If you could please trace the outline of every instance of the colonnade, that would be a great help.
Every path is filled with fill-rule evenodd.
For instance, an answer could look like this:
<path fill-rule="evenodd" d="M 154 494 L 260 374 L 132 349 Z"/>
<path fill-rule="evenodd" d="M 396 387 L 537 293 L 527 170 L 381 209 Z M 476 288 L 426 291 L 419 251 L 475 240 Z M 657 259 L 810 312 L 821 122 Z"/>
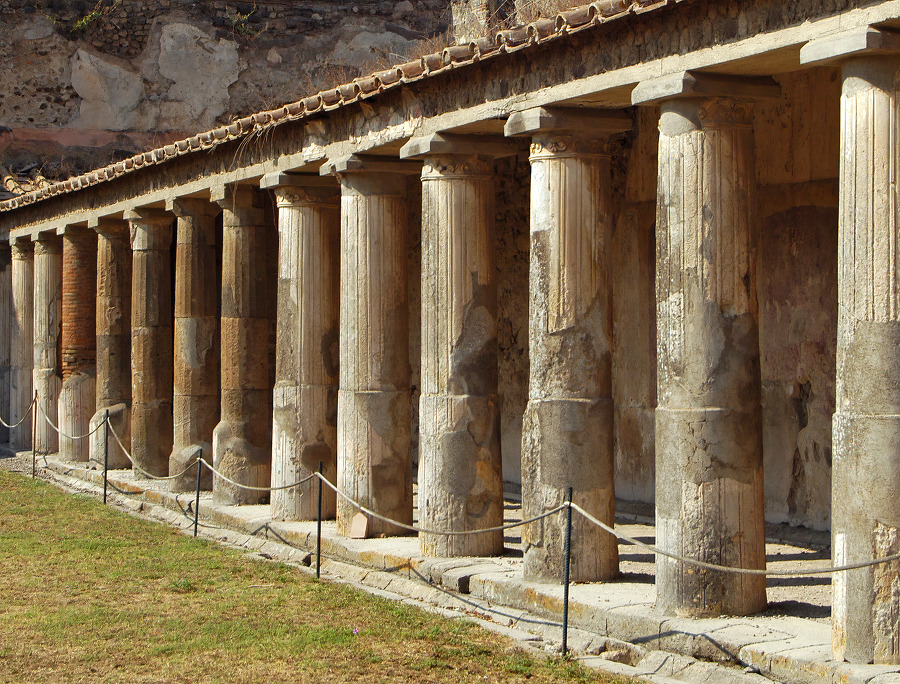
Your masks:
<path fill-rule="evenodd" d="M 517 112 L 507 120 L 504 138 L 442 134 L 410 140 L 397 158 L 355 156 L 329 159 L 317 175 L 278 173 L 254 183 L 213 188 L 208 196 L 175 197 L 161 209 L 139 209 L 89 225 L 11 242 L 9 255 L 0 254 L 0 294 L 11 292 L 8 387 L 0 395 L 14 422 L 25 414 L 35 389 L 41 409 L 55 417 L 61 390 L 78 374 L 97 375 L 91 404 L 66 399 L 67 426 L 96 425 L 107 413 L 140 467 L 158 476 L 180 471 L 200 453 L 232 481 L 255 487 L 284 487 L 318 470 L 356 501 L 401 524 L 413 522 L 407 222 L 410 183 L 421 182 L 422 312 L 419 484 L 419 524 L 432 530 L 475 531 L 503 523 L 503 496 L 500 452 L 493 159 L 516 152 L 521 137 L 531 145 L 529 388 L 522 443 L 523 515 L 530 518 L 562 503 L 570 487 L 576 503 L 611 526 L 614 519 L 610 266 L 613 185 L 608 137 L 630 128 L 626 112 L 547 107 Z M 765 568 L 759 337 L 755 274 L 756 213 L 753 115 L 755 103 L 780 92 L 772 79 L 685 73 L 638 84 L 632 103 L 660 106 L 656 239 L 658 405 L 656 409 L 656 543 L 664 550 L 696 560 L 749 569 Z M 900 111 L 900 45 L 871 39 L 868 54 L 839 42 L 804 47 L 807 62 L 843 63 L 837 410 L 834 419 L 834 558 L 837 563 L 871 559 L 900 550 L 900 517 L 895 504 L 900 485 L 900 399 L 897 171 L 900 147 L 893 124 Z M 855 661 L 900 662 L 900 626 L 896 564 L 836 577 L 833 614 L 836 655 Z M 766 605 L 764 577 L 702 570 L 660 555 L 656 578 L 658 607 L 670 615 L 754 614 Z M 575 516 L 573 579 L 581 581 L 611 580 L 619 574 L 616 540 Z M 564 533 L 561 517 L 526 525 L 522 534 L 525 579 L 559 581 Z M 420 550 L 431 557 L 502 554 L 502 533 L 463 536 L 420 534 Z M 341 535 L 394 535 L 404 530 L 370 517 L 359 531 L 354 507 L 328 494 L 324 506 Z M 314 518 L 313 484 L 271 493 L 272 516 L 293 521 Z M 205 483 L 220 504 L 265 503 L 269 494 L 216 479 Z M 64 445 L 39 421 L 33 448 L 41 454 L 68 448 L 73 458 L 86 459 L 89 453 Z M 274 203 L 279 243 L 277 266 L 266 261 L 267 203 Z M 85 343 L 85 314 L 73 292 L 96 301 L 94 338 Z M 277 315 L 270 316 L 267 272 L 277 269 Z M 17 449 L 31 446 L 27 428 L 8 434 Z M 95 272 L 86 267 L 85 250 L 95 250 Z M 84 273 L 96 274 L 96 290 L 88 293 Z"/>

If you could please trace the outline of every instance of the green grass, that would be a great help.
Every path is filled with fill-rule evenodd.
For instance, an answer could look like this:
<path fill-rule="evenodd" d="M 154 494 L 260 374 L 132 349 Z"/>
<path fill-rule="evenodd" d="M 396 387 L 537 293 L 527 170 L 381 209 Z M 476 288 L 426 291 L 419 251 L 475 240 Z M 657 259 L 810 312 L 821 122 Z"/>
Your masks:
<path fill-rule="evenodd" d="M 49 485 L 0 471 L 0 682 L 89 681 L 120 682 L 487 682 L 621 682 L 625 680 L 600 676 L 566 660 L 532 658 L 508 641 L 465 620 L 448 620 L 338 584 L 317 581 L 286 565 L 258 560 L 236 550 L 185 537 L 174 530 L 106 508 L 95 499 L 62 493 Z"/>

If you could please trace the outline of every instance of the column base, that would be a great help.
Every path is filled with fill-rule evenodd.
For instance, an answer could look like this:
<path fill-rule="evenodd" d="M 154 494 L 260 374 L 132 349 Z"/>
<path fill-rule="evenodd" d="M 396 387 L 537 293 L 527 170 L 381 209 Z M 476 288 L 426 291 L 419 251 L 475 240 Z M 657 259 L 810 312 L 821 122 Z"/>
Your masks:
<path fill-rule="evenodd" d="M 271 468 L 268 445 L 264 448 L 255 446 L 248 440 L 240 435 L 244 434 L 244 424 L 222 421 L 216 427 L 213 433 L 212 449 L 214 467 L 225 476 L 240 484 L 255 487 L 269 487 L 271 480 Z M 214 502 L 223 505 L 252 505 L 269 503 L 270 492 L 240 488 L 218 477 L 214 477 L 212 489 Z"/>
<path fill-rule="evenodd" d="M 413 524 L 411 435 L 411 400 L 409 391 L 366 391 L 338 390 L 338 488 L 363 505 L 392 520 L 407 524 Z M 337 533 L 346 536 L 350 534 L 352 521 L 359 510 L 343 499 L 337 501 Z M 369 517 L 367 536 L 399 536 L 411 534 L 409 530 Z"/>
<path fill-rule="evenodd" d="M 529 401 L 524 417 L 522 463 L 523 475 L 522 508 L 524 518 L 535 517 L 565 502 L 568 487 L 573 487 L 573 501 L 610 526 L 614 525 L 615 505 L 613 466 L 613 403 L 609 398 L 596 400 L 565 398 Z M 576 582 L 613 580 L 619 575 L 617 539 L 573 511 L 572 547 L 570 579 Z M 566 515 L 565 511 L 523 527 L 522 534 L 525 579 L 529 581 L 545 581 L 562 582 L 564 578 L 564 550 Z"/>
<path fill-rule="evenodd" d="M 95 377 L 93 373 L 80 372 L 72 375 L 63 382 L 60 392 L 58 406 L 58 425 L 63 433 L 74 436 L 87 435 L 90 431 L 90 423 L 95 404 Z M 88 461 L 90 457 L 90 446 L 88 438 L 77 440 L 59 435 L 59 458 L 64 461 Z"/>
<path fill-rule="evenodd" d="M 135 465 L 155 476 L 167 476 L 169 458 L 172 448 L 172 407 L 169 403 L 146 404 L 133 402 L 131 422 L 131 452 Z M 142 472 L 135 470 L 134 476 L 138 479 L 147 479 Z"/>
<path fill-rule="evenodd" d="M 206 441 L 205 443 L 193 444 L 173 450 L 169 458 L 169 471 L 172 476 L 188 469 L 179 477 L 169 481 L 169 491 L 174 492 L 195 492 L 197 485 L 197 474 L 195 464 L 198 455 L 206 462 L 210 463 L 213 455 L 212 444 Z M 212 470 L 201 465 L 200 484 L 200 489 L 204 491 L 212 491 L 213 483 Z"/>
<path fill-rule="evenodd" d="M 765 568 L 765 534 L 760 419 L 759 411 L 739 411 L 720 408 L 678 409 L 659 407 L 656 414 L 657 464 L 657 496 L 656 505 L 657 545 L 664 550 L 686 557 L 725 566 L 758 569 Z M 766 608 L 765 577 L 760 575 L 744 575 L 702 569 L 660 555 L 657 559 L 657 607 L 669 615 L 704 617 L 724 615 L 750 615 Z"/>
<path fill-rule="evenodd" d="M 106 454 L 108 470 L 127 469 L 133 466 L 116 440 L 112 433 L 113 429 L 125 447 L 130 449 L 130 424 L 131 412 L 127 404 L 121 403 L 106 408 L 102 408 L 96 411 L 90 420 L 89 429 L 92 433 L 89 439 L 90 460 L 101 469 Z M 101 429 L 94 432 L 95 428 L 105 420 L 107 410 L 109 414 L 110 425 L 108 436 L 106 430 Z"/>
<path fill-rule="evenodd" d="M 420 406 L 419 515 L 421 527 L 451 531 L 473 531 L 503 525 L 503 498 L 502 471 L 499 438 L 499 408 L 496 395 L 421 395 Z M 503 531 L 454 536 L 420 533 L 420 550 L 424 555 L 442 557 L 499 555 L 503 553 Z"/>

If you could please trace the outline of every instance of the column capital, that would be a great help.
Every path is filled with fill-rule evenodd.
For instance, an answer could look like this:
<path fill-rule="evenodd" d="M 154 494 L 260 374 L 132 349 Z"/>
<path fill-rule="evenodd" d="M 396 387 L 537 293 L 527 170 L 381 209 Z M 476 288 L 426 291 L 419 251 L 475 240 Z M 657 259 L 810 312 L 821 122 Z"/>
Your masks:
<path fill-rule="evenodd" d="M 631 129 L 633 125 L 632 119 L 627 113 L 620 110 L 598 110 L 579 108 L 538 107 L 513 113 L 504 125 L 504 134 L 509 137 L 546 135 L 552 133 L 563 133 L 577 136 L 582 138 L 601 137 Z"/>
<path fill-rule="evenodd" d="M 88 220 L 88 228 L 93 230 L 98 234 L 110 238 L 123 238 L 128 236 L 129 230 L 129 222 L 123 219 L 108 217 L 101 217 Z"/>
<path fill-rule="evenodd" d="M 871 26 L 867 26 L 811 41 L 800 49 L 800 64 L 805 65 L 821 65 L 838 64 L 847 58 L 867 56 L 900 56 L 900 32 Z"/>
<path fill-rule="evenodd" d="M 493 166 L 490 160 L 478 154 L 441 154 L 439 155 L 429 155 L 424 158 L 422 170 L 422 180 L 449 180 L 455 178 L 465 178 L 469 179 L 478 178 L 493 179 Z"/>
<path fill-rule="evenodd" d="M 133 251 L 151 251 L 168 249 L 171 243 L 173 217 L 166 212 L 156 209 L 137 209 L 124 212 L 124 218 L 129 221 L 131 243 Z"/>
<path fill-rule="evenodd" d="M 464 135 L 444 133 L 435 133 L 430 135 L 412 138 L 400 150 L 400 159 L 420 159 L 431 156 L 440 155 L 455 155 L 497 157 L 515 156 L 518 152 L 519 146 L 515 143 L 497 136 L 483 135 Z"/>
<path fill-rule="evenodd" d="M 67 225 L 57 230 L 57 235 L 65 237 L 80 236 L 85 236 L 93 234 L 93 232 L 87 225 Z"/>
<path fill-rule="evenodd" d="M 333 175 L 341 182 L 342 194 L 406 196 L 406 177 L 421 173 L 421 163 L 414 161 L 386 160 L 354 155 L 330 159 L 319 169 L 322 176 Z"/>
<path fill-rule="evenodd" d="M 214 203 L 209 200 L 200 198 L 175 198 L 166 200 L 165 208 L 167 212 L 170 212 L 178 218 L 189 218 L 195 216 L 215 216 L 220 212 L 220 208 Z"/>
<path fill-rule="evenodd" d="M 33 240 L 34 245 L 35 255 L 40 255 L 61 253 L 62 249 L 62 241 L 55 232 L 48 231 L 39 233 L 37 237 Z"/>
<path fill-rule="evenodd" d="M 30 239 L 23 237 L 18 237 L 9 242 L 13 259 L 23 260 L 30 259 L 33 254 L 33 243 Z"/>
<path fill-rule="evenodd" d="M 563 132 L 546 132 L 534 136 L 530 147 L 530 161 L 541 159 L 575 157 L 609 157 L 612 153 L 614 146 L 605 138 L 586 138 L 574 135 L 569 135 Z"/>
<path fill-rule="evenodd" d="M 269 189 L 274 191 L 278 207 L 305 206 L 335 206 L 339 198 L 339 191 L 340 187 L 332 178 L 307 174 L 272 173 L 263 177 L 260 182 L 261 189 Z"/>
<path fill-rule="evenodd" d="M 705 99 L 723 97 L 739 100 L 771 99 L 779 97 L 781 92 L 780 86 L 771 77 L 754 77 L 687 71 L 682 71 L 638 83 L 632 92 L 632 104 L 637 105 L 659 104 L 665 101 L 680 98 Z"/>
<path fill-rule="evenodd" d="M 250 185 L 238 184 L 231 185 L 221 185 L 212 188 L 210 192 L 211 202 L 217 205 L 223 210 L 233 211 L 239 208 L 255 208 L 259 206 L 259 201 L 260 193 L 256 188 Z"/>

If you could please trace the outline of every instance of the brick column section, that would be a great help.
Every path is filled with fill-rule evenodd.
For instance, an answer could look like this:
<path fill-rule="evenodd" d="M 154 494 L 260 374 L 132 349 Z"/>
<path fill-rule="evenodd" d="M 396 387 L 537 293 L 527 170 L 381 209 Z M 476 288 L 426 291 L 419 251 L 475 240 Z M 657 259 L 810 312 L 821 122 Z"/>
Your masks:
<path fill-rule="evenodd" d="M 69 435 L 84 435 L 90 431 L 90 421 L 95 409 L 96 347 L 96 299 L 94 295 L 96 286 L 96 232 L 87 229 L 67 228 L 63 233 L 61 361 L 63 379 L 58 408 L 58 421 L 61 431 Z M 59 442 L 60 459 L 68 461 L 88 461 L 90 452 L 88 439 L 74 440 L 60 435 Z"/>
<path fill-rule="evenodd" d="M 8 323 L 0 325 L 0 416 L 8 423 L 11 413 L 11 386 L 12 378 L 10 341 L 14 324 L 12 265 L 11 247 L 8 243 L 0 247 L 0 320 Z M 10 430 L 4 426 L 0 425 L 0 443 L 10 442 Z"/>
<path fill-rule="evenodd" d="M 532 518 L 563 503 L 571 486 L 575 502 L 612 527 L 615 515 L 612 376 L 612 328 L 610 258 L 613 214 L 609 143 L 604 134 L 629 128 L 631 120 L 615 111 L 594 114 L 564 109 L 535 109 L 512 115 L 505 126 L 508 135 L 531 135 L 530 290 L 530 368 L 529 399 L 524 418 L 522 454 L 522 517 Z M 573 514 L 571 581 L 606 581 L 618 576 L 617 540 L 579 515 Z M 563 581 L 565 515 L 559 515 L 527 525 L 522 532 L 525 580 Z"/>
<path fill-rule="evenodd" d="M 129 226 L 126 221 L 109 219 L 92 222 L 90 226 L 97 234 L 96 281 L 96 363 L 95 412 L 90 424 L 91 431 L 109 414 L 110 425 L 126 447 L 130 449 L 131 439 L 131 317 L 132 257 Z M 110 469 L 131 468 L 130 462 L 111 434 L 109 438 L 108 462 Z M 90 458 L 102 463 L 107 443 L 105 432 L 101 429 L 90 436 Z"/>
<path fill-rule="evenodd" d="M 173 391 L 173 313 L 171 291 L 171 263 L 172 217 L 164 212 L 152 210 L 128 211 L 124 216 L 130 223 L 132 254 L 132 421 L 131 452 L 135 465 L 155 476 L 166 476 L 173 442 L 172 401 Z M 135 477 L 145 477 L 136 470 Z"/>
<path fill-rule="evenodd" d="M 658 407 L 656 413 L 656 499 L 657 545 L 680 556 L 737 568 L 765 569 L 765 524 L 764 520 L 760 359 L 755 274 L 756 182 L 752 106 L 750 99 L 759 81 L 715 76 L 703 88 L 693 89 L 707 77 L 690 75 L 668 78 L 663 93 L 683 91 L 682 99 L 663 99 L 660 123 L 657 216 L 657 297 Z M 664 613 L 699 617 L 752 614 L 766 607 L 765 577 L 704 570 L 664 556 L 657 556 L 657 605 Z M 767 79 L 763 85 L 776 95 L 779 87 Z"/>
<path fill-rule="evenodd" d="M 363 505 L 390 519 L 409 524 L 412 520 L 412 481 L 410 373 L 408 351 L 409 337 L 407 277 L 407 233 L 406 178 L 394 166 L 352 159 L 332 160 L 322 167 L 323 173 L 336 173 L 341 185 L 341 222 L 340 387 L 338 395 L 338 488 Z M 349 536 L 357 510 L 341 498 L 337 504 L 337 532 Z M 366 536 L 407 534 L 403 529 L 370 517 Z"/>
<path fill-rule="evenodd" d="M 319 461 L 323 464 L 323 474 L 332 482 L 336 482 L 339 266 L 340 219 L 338 186 L 333 179 L 277 174 L 263 179 L 262 187 L 274 187 L 278 211 L 279 251 L 276 373 L 273 400 L 272 486 L 283 486 L 296 482 L 318 470 Z M 317 480 L 298 487 L 272 492 L 272 518 L 288 520 L 311 520 L 317 517 Z M 323 491 L 323 517 L 334 518 L 336 509 L 336 494 L 326 487 Z"/>
<path fill-rule="evenodd" d="M 214 191 L 213 198 L 223 210 L 223 246 L 221 314 L 221 419 L 213 433 L 214 466 L 228 478 L 242 484 L 258 487 L 269 487 L 271 479 L 271 429 L 269 371 L 269 319 L 267 315 L 265 263 L 266 248 L 264 194 L 248 186 L 237 186 Z M 243 489 L 216 477 L 213 483 L 214 501 L 223 504 L 259 504 L 269 500 L 268 492 Z"/>
<path fill-rule="evenodd" d="M 34 452 L 45 455 L 57 452 L 59 444 L 58 434 L 48 423 L 47 418 L 55 422 L 58 414 L 58 399 L 62 381 L 60 359 L 62 280 L 62 241 L 56 234 L 42 234 L 35 242 L 34 283 L 34 358 L 33 381 L 38 397 Z"/>
<path fill-rule="evenodd" d="M 12 309 L 10 339 L 11 376 L 10 391 L 10 423 L 15 424 L 25 416 L 33 399 L 33 296 L 34 252 L 33 245 L 28 239 L 18 238 L 11 243 L 12 272 Z M 31 448 L 32 434 L 31 420 L 26 420 L 19 426 L 10 430 L 10 445 L 13 450 L 27 450 Z"/>
<path fill-rule="evenodd" d="M 220 416 L 219 370 L 220 366 L 218 298 L 216 271 L 215 219 L 220 210 L 214 203 L 200 199 L 178 199 L 167 203 L 167 209 L 177 215 L 174 340 L 174 394 L 173 401 L 174 445 L 169 461 L 169 472 L 174 475 L 193 463 L 200 452 L 205 461 L 212 464 L 212 436 Z M 193 491 L 196 485 L 196 473 L 193 469 L 169 483 L 172 491 Z M 212 473 L 208 468 L 202 468 L 201 489 L 212 489 Z"/>

